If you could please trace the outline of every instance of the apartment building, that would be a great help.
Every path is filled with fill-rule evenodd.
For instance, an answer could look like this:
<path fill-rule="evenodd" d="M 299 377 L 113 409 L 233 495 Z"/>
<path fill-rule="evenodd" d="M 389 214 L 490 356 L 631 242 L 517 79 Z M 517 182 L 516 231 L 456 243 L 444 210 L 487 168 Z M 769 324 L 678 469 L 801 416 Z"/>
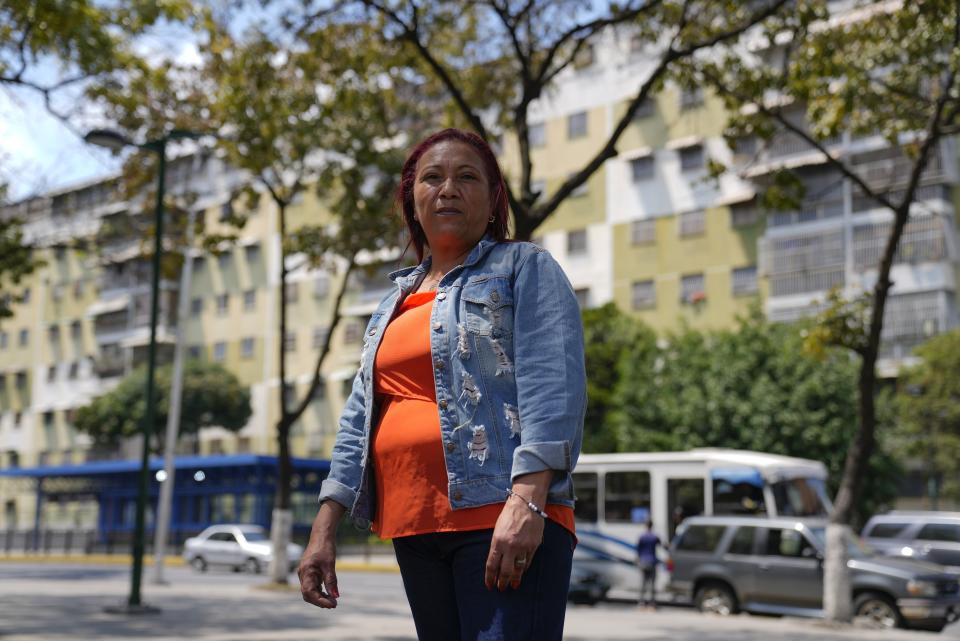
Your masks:
<path fill-rule="evenodd" d="M 611 302 L 664 333 L 684 325 L 703 329 L 727 328 L 758 301 L 772 320 L 791 321 L 818 312 L 828 289 L 840 285 L 849 295 L 872 285 L 890 218 L 795 139 L 776 138 L 762 149 L 748 140 L 733 155 L 721 137 L 727 116 L 717 97 L 668 84 L 640 108 L 618 145 L 617 152 L 535 232 L 535 240 L 560 261 L 585 308 Z M 13 206 L 6 212 L 24 216 L 48 263 L 27 282 L 28 297 L 0 327 L 0 466 L 5 468 L 71 464 L 108 457 L 135 458 L 135 442 L 128 451 L 98 452 L 70 425 L 75 409 L 108 390 L 146 358 L 149 316 L 149 270 L 129 221 L 135 204 L 122 200 L 111 179 L 60 191 Z M 280 244 L 275 207 L 264 197 L 237 240 L 216 254 L 194 252 L 188 311 L 182 328 L 188 356 L 220 362 L 252 389 L 253 417 L 238 434 L 210 428 L 180 447 L 200 455 L 275 454 L 274 426 L 279 414 L 278 347 L 285 346 L 293 394 L 302 395 L 313 373 L 317 351 L 328 333 L 331 307 L 341 276 L 308 267 L 300 257 L 288 256 L 288 333 L 278 335 Z M 917 343 L 960 324 L 956 291 L 958 266 L 955 204 L 959 179 L 954 141 L 944 141 L 924 175 L 917 207 L 898 254 L 883 340 L 882 374 L 892 375 Z M 627 34 L 609 30 L 578 63 L 563 74 L 549 95 L 531 106 L 531 139 L 535 189 L 548 194 L 603 145 L 651 65 Z M 294 456 L 328 456 L 337 428 L 337 418 L 355 372 L 366 319 L 389 286 L 384 274 L 399 266 L 394 257 L 374 274 L 356 273 L 323 371 L 324 385 L 291 434 Z M 228 192 L 242 178 L 211 156 L 198 155 L 170 162 L 170 190 L 197 194 L 194 205 L 211 231 L 223 224 Z M 872 183 L 896 190 L 905 180 L 904 162 L 878 136 L 828 141 L 832 149 L 841 148 Z M 762 212 L 751 181 L 786 163 L 798 170 L 807 187 L 805 202 L 794 212 Z M 35 502 L 15 482 L 0 480 L 1 526 L 34 521 Z M 176 323 L 177 280 L 162 280 L 158 334 L 163 354 L 169 359 Z M 323 205 L 308 191 L 288 209 L 289 227 L 323 218 Z M 80 515 L 45 511 L 45 523 L 90 521 L 89 509 Z M 517 174 L 515 147 L 507 138 L 502 158 L 508 179 Z M 710 159 L 741 167 L 717 180 L 707 177 Z M 98 237 L 102 252 L 79 251 L 71 240 Z"/>

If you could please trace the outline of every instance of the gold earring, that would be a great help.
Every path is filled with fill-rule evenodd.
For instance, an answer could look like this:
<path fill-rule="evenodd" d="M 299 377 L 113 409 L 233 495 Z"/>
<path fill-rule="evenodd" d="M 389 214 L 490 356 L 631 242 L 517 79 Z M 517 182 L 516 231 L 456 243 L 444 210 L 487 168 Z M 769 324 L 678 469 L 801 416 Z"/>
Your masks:
<path fill-rule="evenodd" d="M 488 220 L 489 223 L 493 223 L 495 221 L 495 217 L 491 215 Z"/>

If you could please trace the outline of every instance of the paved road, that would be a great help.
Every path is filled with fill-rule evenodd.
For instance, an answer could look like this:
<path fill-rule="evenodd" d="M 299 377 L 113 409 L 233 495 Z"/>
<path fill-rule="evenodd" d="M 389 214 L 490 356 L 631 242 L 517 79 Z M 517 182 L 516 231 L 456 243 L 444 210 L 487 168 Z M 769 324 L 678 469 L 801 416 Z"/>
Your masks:
<path fill-rule="evenodd" d="M 159 614 L 133 616 L 106 614 L 103 607 L 124 603 L 129 587 L 129 569 L 116 565 L 35 564 L 0 562 L 0 640 L 5 641 L 78 641 L 143 639 L 165 641 L 195 638 L 214 641 L 417 641 L 398 575 L 390 572 L 341 572 L 341 606 L 334 611 L 323 611 L 303 603 L 296 590 L 264 590 L 262 577 L 216 570 L 202 575 L 181 567 L 168 568 L 169 586 L 156 586 L 145 580 L 143 587 L 144 601 L 161 609 Z M 686 609 L 664 608 L 656 612 L 641 611 L 627 604 L 606 604 L 595 607 L 569 606 L 567 616 L 566 641 L 767 641 L 774 638 L 778 641 L 931 641 L 938 637 L 929 633 L 846 629 L 836 630 L 813 621 L 746 616 L 722 618 L 704 616 Z M 960 624 L 948 628 L 939 638 L 960 639 Z"/>

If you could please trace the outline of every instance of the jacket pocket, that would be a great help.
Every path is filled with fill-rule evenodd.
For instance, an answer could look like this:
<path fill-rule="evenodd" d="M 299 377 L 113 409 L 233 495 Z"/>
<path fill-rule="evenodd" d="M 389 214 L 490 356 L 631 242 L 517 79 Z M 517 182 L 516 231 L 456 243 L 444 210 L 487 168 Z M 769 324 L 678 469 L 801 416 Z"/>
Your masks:
<path fill-rule="evenodd" d="M 463 316 L 466 329 L 471 333 L 496 338 L 512 336 L 514 303 L 512 287 L 509 275 L 496 276 L 484 276 L 472 279 L 464 285 L 461 296 L 464 307 Z"/>

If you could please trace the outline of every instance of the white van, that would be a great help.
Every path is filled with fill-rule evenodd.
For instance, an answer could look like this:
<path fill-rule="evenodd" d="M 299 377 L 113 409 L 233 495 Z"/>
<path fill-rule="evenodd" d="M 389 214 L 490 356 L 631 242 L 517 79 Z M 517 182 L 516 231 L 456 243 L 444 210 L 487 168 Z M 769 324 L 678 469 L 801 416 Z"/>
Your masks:
<path fill-rule="evenodd" d="M 635 547 L 648 519 L 666 547 L 683 518 L 698 515 L 725 515 L 823 517 L 828 516 L 832 506 L 825 488 L 827 473 L 824 464 L 811 460 L 756 452 L 717 448 L 700 448 L 682 452 L 582 454 L 574 472 L 574 485 L 577 498 L 575 511 L 578 542 L 574 561 L 601 574 L 611 586 L 609 596 L 616 598 L 635 598 L 640 587 Z M 665 587 L 668 577 L 661 571 L 657 587 Z"/>

